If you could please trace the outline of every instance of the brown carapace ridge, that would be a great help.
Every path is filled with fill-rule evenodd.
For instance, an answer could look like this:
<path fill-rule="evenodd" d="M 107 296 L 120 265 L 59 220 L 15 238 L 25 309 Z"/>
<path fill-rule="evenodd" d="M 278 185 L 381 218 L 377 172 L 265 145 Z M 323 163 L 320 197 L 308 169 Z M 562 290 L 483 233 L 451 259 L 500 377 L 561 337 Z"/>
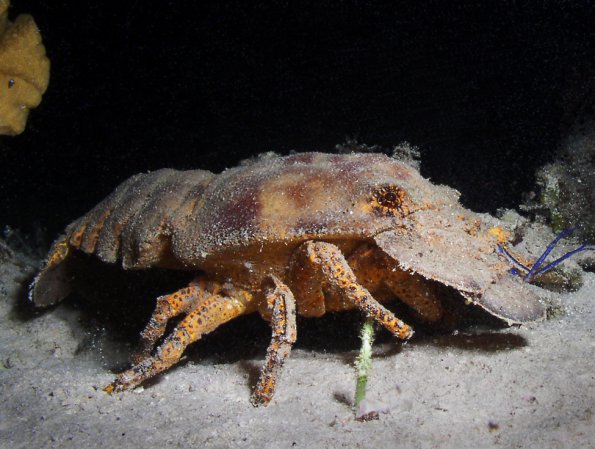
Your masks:
<path fill-rule="evenodd" d="M 271 400 L 280 370 L 297 336 L 295 316 L 319 317 L 327 312 L 358 309 L 401 339 L 408 339 L 414 331 L 382 304 L 398 299 L 423 321 L 439 321 L 449 312 L 441 297 L 446 285 L 470 302 L 511 324 L 542 319 L 546 312 L 535 293 L 519 278 L 509 274 L 510 263 L 497 251 L 498 245 L 506 245 L 509 235 L 506 225 L 490 215 L 473 213 L 459 205 L 457 190 L 432 184 L 407 164 L 381 154 L 339 154 L 305 153 L 282 157 L 268 153 L 216 175 L 203 170 L 183 171 L 168 169 L 132 176 L 96 207 L 67 227 L 65 234 L 54 243 L 44 267 L 31 285 L 30 300 L 39 307 L 53 304 L 67 296 L 76 267 L 71 256 L 78 251 L 96 256 L 99 260 L 128 269 L 159 267 L 196 272 L 195 280 L 177 292 L 158 298 L 153 315 L 142 334 L 139 349 L 132 357 L 133 367 L 118 376 L 105 390 L 111 392 L 132 388 L 176 363 L 189 343 L 240 315 L 257 312 L 272 323 L 272 337 L 261 376 L 251 400 L 254 405 L 265 405 Z M 163 339 L 168 320 L 181 315 L 181 322 Z"/>

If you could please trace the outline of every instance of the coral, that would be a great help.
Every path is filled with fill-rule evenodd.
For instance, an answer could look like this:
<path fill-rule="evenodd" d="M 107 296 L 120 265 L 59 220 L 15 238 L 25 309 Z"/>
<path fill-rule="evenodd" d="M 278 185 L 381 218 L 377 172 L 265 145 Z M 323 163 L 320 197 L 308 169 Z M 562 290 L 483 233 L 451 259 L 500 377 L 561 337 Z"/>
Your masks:
<path fill-rule="evenodd" d="M 595 216 L 593 212 L 595 205 L 595 121 L 588 120 L 582 124 L 575 125 L 562 144 L 555 161 L 540 168 L 536 174 L 536 183 L 540 192 L 526 204 L 520 206 L 521 210 L 535 216 L 538 222 L 549 224 L 555 232 L 561 232 L 566 229 L 573 229 L 575 238 L 573 245 L 587 244 L 591 248 L 595 242 Z M 595 251 L 589 251 L 578 254 L 575 259 L 582 268 L 591 271 L 595 268 Z M 568 273 L 562 283 L 574 288 L 580 283 L 576 274 Z"/>
<path fill-rule="evenodd" d="M 541 194 L 539 200 L 543 212 L 554 229 L 558 232 L 565 228 L 577 227 L 577 236 L 586 241 L 595 242 L 595 215 L 593 211 L 595 204 L 595 122 L 590 122 L 585 127 L 576 127 L 563 144 L 558 160 L 545 166 L 536 173 L 537 182 L 541 189 Z"/>
<path fill-rule="evenodd" d="M 39 31 L 32 17 L 28 15 L 19 15 L 13 23 L 9 21 L 7 15 L 10 0 L 0 0 L 0 134 L 13 135 L 21 134 L 24 130 L 29 110 L 39 105 L 42 95 L 48 87 L 50 63 L 46 55 Z"/>

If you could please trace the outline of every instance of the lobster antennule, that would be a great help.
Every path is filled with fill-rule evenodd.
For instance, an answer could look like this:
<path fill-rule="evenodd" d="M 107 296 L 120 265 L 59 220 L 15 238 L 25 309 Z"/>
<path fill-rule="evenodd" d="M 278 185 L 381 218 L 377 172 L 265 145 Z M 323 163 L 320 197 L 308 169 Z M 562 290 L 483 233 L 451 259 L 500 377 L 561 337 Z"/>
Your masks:
<path fill-rule="evenodd" d="M 530 268 L 519 261 L 506 249 L 502 246 L 498 245 L 499 252 L 503 254 L 516 265 L 526 273 L 523 277 L 524 282 L 530 282 L 535 278 L 544 274 L 575 254 L 585 251 L 595 251 L 595 247 L 590 247 L 585 243 L 575 249 L 570 251 L 553 261 L 542 267 L 545 260 L 560 240 L 570 235 L 574 232 L 574 228 L 565 229 L 561 232 L 556 237 L 547 247 L 535 263 Z M 521 276 L 521 274 L 514 266 L 510 271 L 512 274 Z"/>
<path fill-rule="evenodd" d="M 565 237 L 570 235 L 574 232 L 574 228 L 569 229 L 565 229 L 548 245 L 546 249 L 543 253 L 533 265 L 529 271 L 524 277 L 524 281 L 529 282 L 534 276 L 536 272 L 553 249 L 560 240 Z M 544 270 L 548 268 L 549 265 L 544 268 Z"/>
<path fill-rule="evenodd" d="M 545 273 L 553 268 L 565 260 L 577 253 L 585 251 L 595 251 L 595 247 L 587 247 L 586 244 L 582 244 L 581 246 L 569 252 L 552 262 L 547 265 L 542 269 L 532 276 L 537 277 Z"/>
<path fill-rule="evenodd" d="M 513 263 L 526 272 L 527 272 L 531 269 L 529 267 L 522 263 L 518 260 L 505 248 L 501 245 L 499 244 L 497 247 L 499 253 L 503 254 Z M 514 267 L 509 270 L 511 274 L 520 275 L 519 271 L 517 270 L 518 269 Z"/>

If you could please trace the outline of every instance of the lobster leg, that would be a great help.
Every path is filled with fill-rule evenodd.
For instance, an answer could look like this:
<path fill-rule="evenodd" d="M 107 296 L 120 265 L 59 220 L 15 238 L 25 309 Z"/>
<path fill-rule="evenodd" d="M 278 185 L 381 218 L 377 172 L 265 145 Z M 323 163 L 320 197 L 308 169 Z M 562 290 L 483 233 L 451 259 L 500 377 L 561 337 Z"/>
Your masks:
<path fill-rule="evenodd" d="M 275 390 L 277 380 L 285 359 L 289 356 L 292 344 L 296 341 L 297 332 L 296 327 L 296 308 L 294 296 L 287 286 L 280 281 L 276 276 L 270 276 L 273 284 L 266 293 L 266 301 L 267 311 L 271 313 L 272 337 L 258 383 L 252 396 L 251 401 L 254 406 L 267 405 L 271 400 Z"/>
<path fill-rule="evenodd" d="M 295 256 L 293 268 L 299 272 L 305 266 L 307 271 L 315 274 L 313 280 L 322 283 L 324 289 L 330 292 L 332 296 L 338 297 L 343 301 L 352 304 L 367 315 L 373 318 L 381 325 L 400 339 L 409 339 L 413 334 L 413 329 L 398 318 L 374 299 L 370 292 L 359 283 L 353 271 L 338 247 L 329 243 L 308 241 L 299 247 Z M 306 292 L 315 291 L 311 286 L 297 286 L 297 290 Z M 304 277 L 294 275 L 294 279 L 306 281 Z"/>
<path fill-rule="evenodd" d="M 444 317 L 445 312 L 439 299 L 440 295 L 433 283 L 425 279 L 420 275 L 401 270 L 394 260 L 389 257 L 381 250 L 374 246 L 361 246 L 349 257 L 348 262 L 352 268 L 357 278 L 369 291 L 374 292 L 382 291 L 382 286 L 386 286 L 392 293 L 390 300 L 395 296 L 413 309 L 420 319 L 430 322 L 438 321 Z"/>
<path fill-rule="evenodd" d="M 187 287 L 170 294 L 159 297 L 154 311 L 149 321 L 144 329 L 141 333 L 141 338 L 136 352 L 131 356 L 131 360 L 134 364 L 138 363 L 150 355 L 157 341 L 164 335 L 168 321 L 173 318 L 194 308 L 197 302 L 203 300 L 205 296 L 217 294 L 217 286 L 213 287 L 211 292 L 207 292 L 204 280 L 200 280 L 191 284 Z"/>
<path fill-rule="evenodd" d="M 214 330 L 222 324 L 244 313 L 252 299 L 252 294 L 227 285 L 217 293 L 205 292 L 203 296 L 157 349 L 154 356 L 148 356 L 141 360 L 128 370 L 118 375 L 116 379 L 103 390 L 109 393 L 118 392 L 135 387 L 144 381 L 169 368 L 178 362 L 183 352 L 188 345 L 196 341 L 206 334 Z"/>

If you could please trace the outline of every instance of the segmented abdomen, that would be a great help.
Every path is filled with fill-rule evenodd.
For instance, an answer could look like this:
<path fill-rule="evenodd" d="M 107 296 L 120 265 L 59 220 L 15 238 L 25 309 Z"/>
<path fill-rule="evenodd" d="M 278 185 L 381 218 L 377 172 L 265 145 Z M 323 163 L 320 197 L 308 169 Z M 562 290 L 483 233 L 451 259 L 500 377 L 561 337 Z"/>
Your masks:
<path fill-rule="evenodd" d="M 149 173 L 136 175 L 123 182 L 104 200 L 89 212 L 73 223 L 67 229 L 68 241 L 71 246 L 90 254 L 94 254 L 103 261 L 113 263 L 121 260 L 124 268 L 144 268 L 156 265 L 165 266 L 176 265 L 170 252 L 170 240 L 171 232 L 191 215 L 201 198 L 204 190 L 215 175 L 211 172 L 199 170 L 185 171 L 178 171 L 171 169 L 162 169 Z"/>

